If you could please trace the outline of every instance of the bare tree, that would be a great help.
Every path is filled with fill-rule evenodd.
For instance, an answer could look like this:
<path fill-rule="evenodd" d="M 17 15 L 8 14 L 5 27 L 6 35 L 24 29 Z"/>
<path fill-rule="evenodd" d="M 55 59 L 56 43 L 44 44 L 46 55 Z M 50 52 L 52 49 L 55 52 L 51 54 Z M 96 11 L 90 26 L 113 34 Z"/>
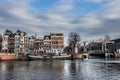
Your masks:
<path fill-rule="evenodd" d="M 108 41 L 112 38 L 108 35 L 105 36 L 105 41 Z"/>
<path fill-rule="evenodd" d="M 70 32 L 68 40 L 68 43 L 71 50 L 72 55 L 74 52 L 75 47 L 78 41 L 79 42 L 80 41 L 80 37 L 78 33 L 72 32 Z"/>

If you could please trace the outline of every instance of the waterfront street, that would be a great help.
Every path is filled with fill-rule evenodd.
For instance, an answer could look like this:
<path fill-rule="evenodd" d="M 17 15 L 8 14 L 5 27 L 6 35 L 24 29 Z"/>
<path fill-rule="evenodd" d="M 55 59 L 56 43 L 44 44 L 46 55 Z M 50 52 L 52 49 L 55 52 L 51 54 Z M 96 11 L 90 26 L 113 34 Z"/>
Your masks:
<path fill-rule="evenodd" d="M 86 60 L 62 60 L 44 61 L 40 60 L 30 61 L 1 61 L 0 64 L 0 80 L 119 80 L 120 78 L 119 73 L 120 75 L 120 60 L 110 59 L 107 60 L 103 59 L 90 59 Z"/>

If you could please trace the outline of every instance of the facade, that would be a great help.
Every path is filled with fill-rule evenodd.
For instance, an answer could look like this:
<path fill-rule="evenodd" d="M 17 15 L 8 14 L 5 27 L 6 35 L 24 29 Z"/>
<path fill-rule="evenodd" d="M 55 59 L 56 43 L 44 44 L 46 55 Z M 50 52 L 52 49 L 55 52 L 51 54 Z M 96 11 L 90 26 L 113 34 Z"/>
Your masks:
<path fill-rule="evenodd" d="M 56 53 L 57 56 L 58 54 L 62 53 L 64 46 L 64 38 L 63 33 L 51 33 L 50 35 L 46 35 L 42 38 L 38 38 L 35 36 L 33 36 L 29 37 L 27 33 L 22 31 L 18 30 L 14 33 L 12 31 L 8 30 L 6 30 L 3 36 L 2 46 L 2 50 L 3 52 L 16 53 L 16 54 L 21 53 L 29 52 L 30 53 Z"/>
<path fill-rule="evenodd" d="M 0 33 L 0 51 L 1 53 L 2 45 L 2 35 Z"/>
<path fill-rule="evenodd" d="M 63 50 L 64 46 L 64 38 L 63 33 L 52 33 L 50 34 L 51 38 L 51 51 L 52 53 L 56 53 L 56 55 L 61 54 Z"/>
<path fill-rule="evenodd" d="M 14 52 L 16 53 L 20 53 L 20 41 L 21 37 L 20 34 L 21 36 L 21 31 L 19 30 L 17 30 L 15 34 L 15 44 L 14 48 L 15 46 Z"/>
<path fill-rule="evenodd" d="M 10 53 L 14 53 L 14 40 L 15 42 L 14 37 L 14 33 L 11 33 L 9 36 L 8 44 L 8 48 Z"/>
<path fill-rule="evenodd" d="M 30 52 L 29 45 L 29 37 L 27 33 L 25 31 L 24 33 L 24 44 L 25 52 Z"/>
<path fill-rule="evenodd" d="M 43 51 L 44 53 L 44 48 L 43 50 L 44 46 L 44 39 L 42 38 L 38 38 L 39 40 L 39 50 Z"/>
<path fill-rule="evenodd" d="M 2 51 L 5 52 L 13 53 L 14 51 L 14 35 L 12 31 L 8 30 L 6 30 L 3 36 L 2 47 Z"/>
<path fill-rule="evenodd" d="M 111 51 L 115 53 L 119 53 L 120 55 L 120 38 L 112 40 L 114 43 L 109 45 L 108 47 L 109 47 Z"/>
<path fill-rule="evenodd" d="M 44 35 L 44 38 L 36 38 L 34 42 L 34 52 L 37 53 L 55 53 L 57 55 L 61 53 L 62 53 L 64 46 L 64 38 L 63 33 L 52 33 L 49 35 Z"/>
<path fill-rule="evenodd" d="M 16 54 L 19 53 L 23 53 L 28 51 L 29 49 L 29 35 L 28 37 L 27 33 L 23 32 L 19 30 L 18 30 L 14 33 L 11 31 L 10 30 L 6 30 L 3 36 L 2 46 L 2 50 L 3 52 L 16 53 Z"/>
<path fill-rule="evenodd" d="M 34 47 L 35 53 L 40 54 L 44 52 L 44 48 L 43 50 L 44 46 L 44 39 L 42 38 L 36 38 L 34 42 Z"/>
<path fill-rule="evenodd" d="M 51 36 L 49 35 L 45 35 L 44 38 L 44 52 L 46 53 L 50 53 L 51 51 Z"/>
<path fill-rule="evenodd" d="M 19 30 L 17 30 L 15 34 L 15 44 L 14 48 L 15 46 L 14 52 L 17 53 L 22 53 L 30 51 L 29 50 L 29 37 L 26 32 L 23 32 Z"/>
<path fill-rule="evenodd" d="M 28 47 L 30 51 L 30 53 L 34 53 L 34 44 L 36 37 L 35 36 L 31 36 L 30 38 L 29 36 L 29 47 Z"/>

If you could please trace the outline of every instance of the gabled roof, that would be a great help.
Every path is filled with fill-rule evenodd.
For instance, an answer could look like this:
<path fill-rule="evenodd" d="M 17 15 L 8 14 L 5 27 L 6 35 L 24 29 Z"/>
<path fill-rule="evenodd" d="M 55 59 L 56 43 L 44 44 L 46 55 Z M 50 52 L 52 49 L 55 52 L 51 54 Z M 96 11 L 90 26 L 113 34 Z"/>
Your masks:
<path fill-rule="evenodd" d="M 20 35 L 22 31 L 18 30 L 15 32 L 15 36 L 16 34 L 19 35 Z"/>
<path fill-rule="evenodd" d="M 12 31 L 7 29 L 4 34 L 5 35 L 9 35 L 13 32 Z"/>
<path fill-rule="evenodd" d="M 44 38 L 44 40 L 50 40 L 51 38 L 51 36 L 49 35 L 45 35 Z"/>

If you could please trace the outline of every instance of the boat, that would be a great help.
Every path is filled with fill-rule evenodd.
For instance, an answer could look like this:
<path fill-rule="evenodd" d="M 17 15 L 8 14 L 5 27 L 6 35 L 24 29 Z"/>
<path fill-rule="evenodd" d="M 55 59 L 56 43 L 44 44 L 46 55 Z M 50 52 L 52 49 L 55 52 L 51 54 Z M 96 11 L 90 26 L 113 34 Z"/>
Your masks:
<path fill-rule="evenodd" d="M 50 56 L 44 55 L 36 55 L 38 56 L 33 55 L 29 55 L 30 59 L 44 59 L 42 60 L 47 59 L 70 59 L 71 57 L 71 55 L 64 55 L 58 56 L 60 55 L 56 56 L 58 55 L 54 56 Z"/>
<path fill-rule="evenodd" d="M 16 60 L 16 54 L 9 54 L 3 53 L 5 54 L 0 54 L 0 61 L 5 60 Z"/>
<path fill-rule="evenodd" d="M 21 55 L 17 55 L 14 53 L 0 53 L 0 61 L 11 60 L 29 60 L 29 54 L 27 53 L 22 54 L 24 55 L 19 54 Z"/>

